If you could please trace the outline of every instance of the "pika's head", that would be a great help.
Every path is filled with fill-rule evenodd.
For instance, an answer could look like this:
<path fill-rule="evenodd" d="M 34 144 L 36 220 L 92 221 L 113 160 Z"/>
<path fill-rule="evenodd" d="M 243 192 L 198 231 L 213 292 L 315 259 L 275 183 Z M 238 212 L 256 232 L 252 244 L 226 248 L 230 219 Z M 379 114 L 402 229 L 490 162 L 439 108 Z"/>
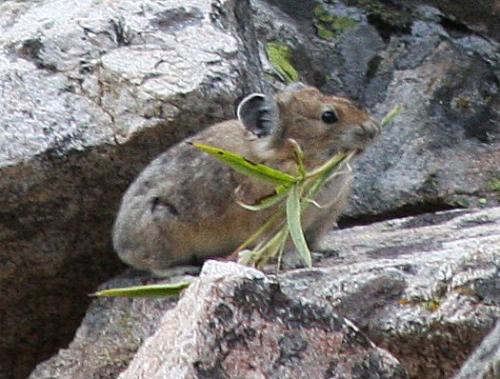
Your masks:
<path fill-rule="evenodd" d="M 380 132 L 380 125 L 365 111 L 360 109 L 347 99 L 340 97 L 325 95 L 315 88 L 298 83 L 294 83 L 278 94 L 274 98 L 261 94 L 253 94 L 245 98 L 238 107 L 238 118 L 249 132 L 250 138 L 254 144 L 255 154 L 265 160 L 284 158 L 291 153 L 289 139 L 294 139 L 301 146 L 304 151 L 306 165 L 313 166 L 323 162 L 338 152 L 351 151 L 362 152 L 377 136 Z"/>

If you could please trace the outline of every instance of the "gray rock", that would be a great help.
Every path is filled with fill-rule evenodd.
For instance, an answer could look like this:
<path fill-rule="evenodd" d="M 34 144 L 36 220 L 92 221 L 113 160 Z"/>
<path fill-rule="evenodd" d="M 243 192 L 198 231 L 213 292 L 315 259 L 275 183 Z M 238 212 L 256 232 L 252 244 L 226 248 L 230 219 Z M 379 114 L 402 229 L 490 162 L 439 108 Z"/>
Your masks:
<path fill-rule="evenodd" d="M 67 348 L 60 350 L 57 355 L 37 366 L 30 376 L 29 379 L 43 379 L 56 378 L 61 379 L 116 378 L 125 368 L 145 339 L 155 332 L 165 312 L 175 306 L 177 299 L 173 298 L 137 298 L 133 299 L 123 298 L 99 298 L 92 302 L 85 316 L 72 341 Z M 145 277 L 123 275 L 104 284 L 100 289 L 124 287 L 147 284 L 152 279 Z"/>
<path fill-rule="evenodd" d="M 469 28 L 481 34 L 487 35 L 499 41 L 500 31 L 500 4 L 495 0 L 480 0 L 476 1 L 472 4 L 467 1 L 439 0 L 427 0 L 423 1 L 415 1 L 418 3 L 430 4 L 440 9 L 443 13 L 443 22 L 455 28 L 457 33 L 467 33 Z"/>
<path fill-rule="evenodd" d="M 149 312 L 149 302 L 141 303 L 142 308 L 133 310 L 144 329 L 156 332 L 141 348 L 124 374 L 125 378 L 141 373 L 146 377 L 164 374 L 168 364 L 188 376 L 197 370 L 202 377 L 227 371 L 233 359 L 249 362 L 240 355 L 258 347 L 251 357 L 262 357 L 263 361 L 279 355 L 279 342 L 271 342 L 270 336 L 285 325 L 291 327 L 287 333 L 308 340 L 309 327 L 294 328 L 306 319 L 325 333 L 321 322 L 345 319 L 352 321 L 378 346 L 388 350 L 401 362 L 412 378 L 450 378 L 493 327 L 500 314 L 500 207 L 482 210 L 452 211 L 394 220 L 330 233 L 322 242 L 322 253 L 316 253 L 315 268 L 280 273 L 277 286 L 274 276 L 234 264 L 209 263 L 204 266 L 201 280 L 187 292 L 175 309 L 166 313 L 162 321 L 141 316 L 143 312 Z M 35 378 L 49 378 L 39 374 L 59 372 L 61 378 L 71 377 L 72 362 L 85 350 L 87 366 L 81 372 L 89 377 L 98 370 L 99 366 L 94 367 L 101 350 L 87 345 L 105 346 L 106 334 L 98 326 L 96 339 L 82 339 L 79 333 L 69 348 L 37 368 Z M 115 310 L 97 306 L 105 303 L 97 302 L 85 320 L 110 319 L 106 314 Z M 292 350 L 302 343 L 284 338 L 283 348 Z M 304 359 L 289 368 L 295 370 L 305 369 L 311 361 Z M 487 358 L 473 370 L 485 370 L 495 362 Z M 123 331 L 115 322 L 113 339 L 121 340 Z M 255 342 L 256 334 L 248 332 L 248 328 L 256 330 L 267 343 Z M 322 350 L 315 359 L 321 363 L 329 353 Z M 127 303 L 119 303 L 117 312 L 125 312 Z M 218 365 L 213 361 L 222 355 L 228 357 Z M 125 360 L 121 358 L 119 368 L 126 367 Z M 182 343 L 184 354 L 176 351 Z M 111 373 L 120 371 L 108 366 Z M 200 362 L 196 367 L 192 366 L 198 358 Z"/>
<path fill-rule="evenodd" d="M 406 109 L 384 133 L 382 139 L 360 161 L 353 199 L 342 224 L 347 225 L 484 203 L 491 206 L 498 204 L 500 172 L 500 113 L 498 28 L 496 2 L 480 1 L 473 8 L 468 1 L 432 1 L 436 8 L 419 1 L 405 2 L 338 1 L 226 0 L 176 2 L 144 0 L 67 2 L 62 0 L 22 1 L 0 1 L 0 267 L 0 377 L 25 377 L 36 362 L 45 359 L 70 340 L 89 303 L 85 294 L 124 268 L 111 249 L 109 233 L 121 195 L 132 179 L 154 156 L 182 138 L 216 121 L 233 117 L 232 103 L 249 90 L 279 88 L 283 83 L 264 75 L 274 73 L 265 55 L 265 41 L 275 40 L 289 44 L 295 51 L 292 63 L 305 81 L 327 91 L 350 96 L 381 117 L 398 102 Z M 313 26 L 314 8 L 320 3 L 329 13 L 354 20 L 357 26 L 339 31 L 332 40 L 320 39 Z"/>
<path fill-rule="evenodd" d="M 260 88 L 251 72 L 257 64 L 244 54 L 245 48 L 237 30 L 234 1 L 189 0 L 180 5 L 167 1 L 81 1 L 77 3 L 57 0 L 28 2 L 4 1 L 0 4 L 0 241 L 2 248 L 0 254 L 0 377 L 24 377 L 36 362 L 49 356 L 70 339 L 88 304 L 87 294 L 106 278 L 116 274 L 124 267 L 112 252 L 110 230 L 122 194 L 132 179 L 147 162 L 175 141 L 216 121 L 232 117 L 232 103 L 249 87 Z"/>
<path fill-rule="evenodd" d="M 482 210 L 441 212 L 413 218 L 399 219 L 332 232 L 323 240 L 321 246 L 328 258 L 319 261 L 313 270 L 294 271 L 284 274 L 280 282 L 285 294 L 299 294 L 313 302 L 327 301 L 332 304 L 335 311 L 354 322 L 375 343 L 391 352 L 403 364 L 412 378 L 449 378 L 457 371 L 472 351 L 493 327 L 500 314 L 500 207 Z"/>
<path fill-rule="evenodd" d="M 405 378 L 406 374 L 397 361 L 383 350 L 377 348 L 348 321 L 332 312 L 328 304 L 312 304 L 304 298 L 283 295 L 277 282 L 266 277 L 258 271 L 233 264 L 213 262 L 206 263 L 199 280 L 195 281 L 186 291 L 175 309 L 166 314 L 155 334 L 146 341 L 125 371 L 120 375 L 121 379 L 144 377 L 151 378 L 214 378 L 218 377 L 271 378 L 360 378 L 364 377 Z"/>
<path fill-rule="evenodd" d="M 466 363 L 454 379 L 494 379 L 500 377 L 500 322 L 498 322 L 496 326 L 483 341 Z"/>
<path fill-rule="evenodd" d="M 404 109 L 392 125 L 385 129 L 379 142 L 370 148 L 360 161 L 357 179 L 348 215 L 369 220 L 368 215 L 377 215 L 379 219 L 390 215 L 407 214 L 485 203 L 498 204 L 498 194 L 494 188 L 500 175 L 498 162 L 500 158 L 500 87 L 491 67 L 486 61 L 468 56 L 466 52 L 449 42 L 440 42 L 431 49 L 419 67 L 392 71 L 392 79 L 386 89 L 384 102 L 377 105 L 377 112 L 381 117 L 395 104 L 402 104 Z M 419 59 L 414 57 L 404 57 L 405 61 Z"/>

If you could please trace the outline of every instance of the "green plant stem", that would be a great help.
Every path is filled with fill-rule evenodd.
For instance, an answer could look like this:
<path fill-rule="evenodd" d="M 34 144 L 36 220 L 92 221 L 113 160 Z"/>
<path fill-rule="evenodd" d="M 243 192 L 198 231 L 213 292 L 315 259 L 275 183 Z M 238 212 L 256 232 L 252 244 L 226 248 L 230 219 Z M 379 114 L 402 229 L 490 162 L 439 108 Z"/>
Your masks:
<path fill-rule="evenodd" d="M 276 271 L 276 275 L 278 275 L 281 266 L 282 258 L 284 251 L 286 243 L 288 236 L 288 232 L 286 236 L 283 240 L 282 240 L 278 250 L 277 259 Z"/>
<path fill-rule="evenodd" d="M 304 198 L 310 199 L 314 199 L 323 185 L 330 179 L 335 169 L 339 167 L 342 163 L 350 161 L 356 153 L 355 151 L 348 152 L 350 153 L 340 155 L 338 154 L 335 156 L 328 162 L 324 165 L 322 170 L 316 170 L 315 176 L 320 175 L 312 184 L 309 188 Z M 311 177 L 313 176 L 311 172 Z"/>
<path fill-rule="evenodd" d="M 281 209 L 274 214 L 270 218 L 267 222 L 263 225 L 238 247 L 235 251 L 236 254 L 246 248 L 253 243 L 263 234 L 271 228 L 276 221 L 282 216 L 283 210 Z"/>
<path fill-rule="evenodd" d="M 255 256 L 259 259 L 255 260 L 255 265 L 258 267 L 266 264 L 269 260 L 277 255 L 279 251 L 286 241 L 288 237 L 288 229 L 285 224 L 280 230 L 258 249 L 255 252 Z"/>
<path fill-rule="evenodd" d="M 330 172 L 335 168 L 350 154 L 352 154 L 352 152 L 348 153 L 338 153 L 330 159 L 325 163 L 317 168 L 306 174 L 306 179 L 311 179 L 320 175 L 321 175 L 328 170 Z"/>
<path fill-rule="evenodd" d="M 301 200 L 302 190 L 299 185 L 292 186 L 292 188 L 287 199 L 286 205 L 287 223 L 291 238 L 300 256 L 308 268 L 312 268 L 311 254 L 306 241 L 301 223 L 301 212 L 305 205 Z"/>

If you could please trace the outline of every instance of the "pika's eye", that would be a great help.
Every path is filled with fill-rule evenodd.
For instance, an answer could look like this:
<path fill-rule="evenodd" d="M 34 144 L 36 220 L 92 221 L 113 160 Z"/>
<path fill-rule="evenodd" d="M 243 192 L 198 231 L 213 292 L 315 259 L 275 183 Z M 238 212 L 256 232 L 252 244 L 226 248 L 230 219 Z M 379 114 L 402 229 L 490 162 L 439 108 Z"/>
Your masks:
<path fill-rule="evenodd" d="M 323 112 L 322 116 L 321 117 L 323 122 L 330 124 L 334 123 L 338 121 L 338 118 L 335 112 L 330 110 Z"/>

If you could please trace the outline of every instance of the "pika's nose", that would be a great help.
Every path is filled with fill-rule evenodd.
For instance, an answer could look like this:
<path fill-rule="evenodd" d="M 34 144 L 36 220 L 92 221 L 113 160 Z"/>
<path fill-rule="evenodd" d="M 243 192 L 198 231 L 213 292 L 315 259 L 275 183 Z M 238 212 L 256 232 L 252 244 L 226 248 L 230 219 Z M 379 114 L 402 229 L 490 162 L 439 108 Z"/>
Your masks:
<path fill-rule="evenodd" d="M 381 131 L 381 128 L 379 123 L 373 119 L 370 118 L 364 122 L 363 122 L 361 126 L 363 130 L 368 138 L 372 139 L 379 135 Z"/>

